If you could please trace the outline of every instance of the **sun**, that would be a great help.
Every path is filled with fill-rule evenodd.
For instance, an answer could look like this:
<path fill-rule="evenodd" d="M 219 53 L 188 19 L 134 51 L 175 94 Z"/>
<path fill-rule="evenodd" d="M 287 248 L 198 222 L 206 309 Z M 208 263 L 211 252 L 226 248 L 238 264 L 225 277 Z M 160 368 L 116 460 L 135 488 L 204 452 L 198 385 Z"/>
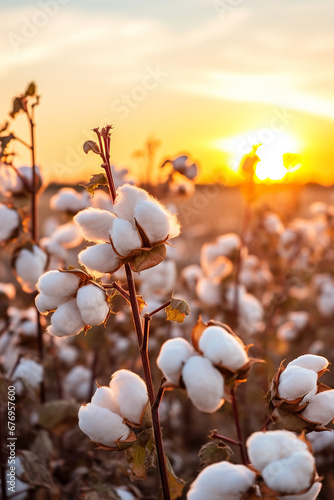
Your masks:
<path fill-rule="evenodd" d="M 260 160 L 256 167 L 255 178 L 258 182 L 279 182 L 283 180 L 286 175 L 292 169 L 285 168 L 283 160 L 283 155 L 290 154 L 294 156 L 300 155 L 301 149 L 301 143 L 295 136 L 290 133 L 283 131 L 269 134 L 265 134 L 260 130 L 250 131 L 250 132 L 227 138 L 219 139 L 214 142 L 215 147 L 229 153 L 229 158 L 228 165 L 233 171 L 238 172 L 242 158 L 251 151 L 253 145 L 262 143 L 257 150 L 257 154 Z M 301 165 L 294 164 L 293 171 Z"/>

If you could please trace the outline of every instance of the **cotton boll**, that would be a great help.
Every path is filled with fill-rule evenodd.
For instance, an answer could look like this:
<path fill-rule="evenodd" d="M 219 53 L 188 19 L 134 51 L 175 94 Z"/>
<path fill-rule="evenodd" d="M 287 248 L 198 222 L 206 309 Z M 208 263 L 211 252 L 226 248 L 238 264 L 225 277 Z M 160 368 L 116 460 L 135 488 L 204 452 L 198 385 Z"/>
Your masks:
<path fill-rule="evenodd" d="M 294 433 L 283 430 L 279 430 L 277 431 L 255 432 L 248 438 L 247 443 L 248 454 L 252 464 L 259 471 L 261 471 L 270 463 L 290 456 L 294 452 L 304 451 L 308 450 L 307 444 L 298 438 Z"/>
<path fill-rule="evenodd" d="M 313 451 L 315 454 L 319 454 L 334 449 L 334 430 L 325 431 L 319 432 L 314 431 L 307 434 L 307 438 L 310 442 L 312 446 Z"/>
<path fill-rule="evenodd" d="M 243 295 L 239 302 L 239 310 L 241 318 L 242 326 L 251 334 L 255 333 L 261 326 L 261 321 L 263 320 L 264 312 L 263 306 L 257 298 L 250 293 Z"/>
<path fill-rule="evenodd" d="M 82 287 L 78 290 L 77 297 L 77 305 L 83 320 L 86 325 L 94 326 L 102 324 L 106 319 L 109 312 L 109 306 L 106 299 L 106 295 L 104 291 L 96 285 L 92 284 L 87 285 Z"/>
<path fill-rule="evenodd" d="M 194 405 L 201 411 L 209 413 L 213 413 L 221 407 L 224 402 L 224 379 L 220 372 L 214 368 L 210 360 L 201 356 L 195 356 L 188 359 L 183 368 L 182 373 L 183 380 L 190 398 Z"/>
<path fill-rule="evenodd" d="M 221 364 L 225 367 L 231 370 L 236 371 L 247 363 L 248 357 L 244 345 L 222 327 L 215 326 L 211 326 L 205 329 L 199 340 L 199 347 L 203 354 L 215 364 Z"/>
<path fill-rule="evenodd" d="M 129 254 L 134 250 L 142 247 L 142 242 L 137 229 L 129 222 L 120 218 L 116 218 L 111 229 L 110 234 L 111 239 L 116 250 L 119 254 L 125 257 Z"/>
<path fill-rule="evenodd" d="M 196 287 L 196 292 L 199 299 L 206 305 L 213 307 L 221 305 L 222 301 L 222 297 L 221 288 L 220 284 L 213 281 L 208 278 L 203 277 L 198 280 Z"/>
<path fill-rule="evenodd" d="M 278 339 L 282 341 L 287 341 L 287 342 L 295 340 L 298 336 L 298 331 L 295 325 L 292 321 L 288 321 L 279 326 L 276 333 Z"/>
<path fill-rule="evenodd" d="M 109 386 L 114 393 L 120 410 L 120 414 L 126 419 L 136 424 L 140 424 L 140 418 L 147 403 L 148 399 L 146 386 L 143 380 L 137 375 L 131 371 L 122 369 L 115 372 L 112 376 Z"/>
<path fill-rule="evenodd" d="M 86 400 L 89 395 L 89 390 L 90 390 L 92 374 L 91 370 L 82 365 L 74 366 L 66 376 L 64 382 L 64 386 L 68 395 L 73 397 L 78 400 Z"/>
<path fill-rule="evenodd" d="M 312 485 L 312 486 L 306 493 L 298 495 L 287 495 L 276 497 L 280 500 L 315 500 L 318 496 L 321 490 L 322 486 L 322 484 L 318 482 L 317 482 Z"/>
<path fill-rule="evenodd" d="M 48 328 L 49 333 L 59 336 L 63 336 L 64 335 L 59 335 L 55 332 L 61 332 L 65 335 L 69 336 L 78 334 L 82 330 L 84 329 L 85 325 L 84 321 L 83 321 L 76 303 L 76 299 L 72 299 L 67 302 L 61 304 L 53 314 L 51 320 L 52 329 Z"/>
<path fill-rule="evenodd" d="M 136 498 L 133 494 L 126 490 L 122 488 L 116 488 L 116 491 L 121 500 L 136 500 Z"/>
<path fill-rule="evenodd" d="M 190 357 L 198 355 L 195 350 L 188 341 L 182 338 L 174 338 L 166 341 L 162 346 L 157 360 L 157 364 L 169 383 L 177 385 L 178 386 L 183 366 Z"/>
<path fill-rule="evenodd" d="M 43 237 L 39 242 L 40 245 L 51 257 L 57 259 L 61 261 L 65 261 L 67 257 L 67 253 L 66 249 L 61 246 L 58 242 L 50 238 L 46 237 Z M 49 268 L 54 266 L 49 264 Z M 58 267 L 57 265 L 54 267 Z"/>
<path fill-rule="evenodd" d="M 269 234 L 273 235 L 277 235 L 281 234 L 284 230 L 284 227 L 281 220 L 278 215 L 272 212 L 266 214 L 263 220 L 263 224 L 265 229 Z"/>
<path fill-rule="evenodd" d="M 293 311 L 289 313 L 288 314 L 288 319 L 293 322 L 298 330 L 299 331 L 303 330 L 307 325 L 309 321 L 310 317 L 310 314 L 306 311 Z"/>
<path fill-rule="evenodd" d="M 8 208 L 5 204 L 0 204 L 0 242 L 5 241 L 11 237 L 17 230 L 19 226 L 20 222 L 20 218 L 18 213 L 16 210 Z"/>
<path fill-rule="evenodd" d="M 237 465 L 224 461 L 210 465 L 203 470 L 192 484 L 187 496 L 187 500 L 201 500 L 205 499 L 240 500 L 243 493 L 246 493 L 255 482 L 256 477 L 255 473 L 243 465 Z"/>
<path fill-rule="evenodd" d="M 81 244 L 83 238 L 81 233 L 77 225 L 73 222 L 69 222 L 62 225 L 57 228 L 52 236 L 52 240 L 67 249 L 74 248 Z"/>
<path fill-rule="evenodd" d="M 13 375 L 14 384 L 18 395 L 22 395 L 24 387 L 22 384 L 27 385 L 33 388 L 33 389 L 37 389 L 42 381 L 44 372 L 43 366 L 30 359 L 21 358 L 20 362 L 16 368 Z"/>
<path fill-rule="evenodd" d="M 23 290 L 28 293 L 31 293 L 35 291 L 36 283 L 45 270 L 48 258 L 46 253 L 41 248 L 34 244 L 31 251 L 23 247 L 18 253 L 15 260 L 15 267 L 17 278 L 21 285 Z"/>
<path fill-rule="evenodd" d="M 326 391 L 317 394 L 312 398 L 309 404 L 300 415 L 310 421 L 319 423 L 324 426 L 334 419 L 334 389 Z"/>
<path fill-rule="evenodd" d="M 140 273 L 140 287 L 141 293 L 144 297 L 155 296 L 164 296 L 171 293 L 175 287 L 177 276 L 177 269 L 174 261 L 166 259 L 153 268 L 145 270 Z"/>
<path fill-rule="evenodd" d="M 120 410 L 115 393 L 110 387 L 102 386 L 104 387 L 98 387 L 95 392 L 92 398 L 91 402 L 96 405 L 109 410 L 115 413 L 120 414 Z"/>
<path fill-rule="evenodd" d="M 92 441 L 100 443 L 106 446 L 112 447 L 116 447 L 116 441 L 119 440 L 123 441 L 127 439 L 130 433 L 129 427 L 123 423 L 123 418 L 107 409 L 93 404 L 89 403 L 86 405 L 81 407 L 79 411 L 79 427 Z"/>
<path fill-rule="evenodd" d="M 309 451 L 298 451 L 286 458 L 272 462 L 265 467 L 262 471 L 263 478 L 268 487 L 275 491 L 285 493 L 298 493 L 310 487 L 314 475 L 315 467 L 315 460 Z"/>
<path fill-rule="evenodd" d="M 78 225 L 81 232 L 83 236 L 86 240 L 101 243 L 109 241 L 109 232 L 116 218 L 115 215 L 106 210 L 102 210 L 90 207 L 78 213 L 74 218 L 74 222 Z"/>
<path fill-rule="evenodd" d="M 89 198 L 85 192 L 80 193 L 72 188 L 61 188 L 58 193 L 51 197 L 50 202 L 50 207 L 54 210 L 68 212 L 77 212 L 86 208 L 89 204 Z"/>
<path fill-rule="evenodd" d="M 61 362 L 65 364 L 67 366 L 72 366 L 76 361 L 78 357 L 78 351 L 75 347 L 71 345 L 58 345 L 58 356 Z M 64 339 L 62 339 L 61 342 L 62 344 L 64 343 Z"/>
<path fill-rule="evenodd" d="M 93 246 L 87 248 L 79 253 L 78 257 L 79 263 L 87 268 L 89 272 L 94 273 L 113 273 L 120 267 L 121 263 L 112 248 L 110 244 L 104 243 L 102 244 L 97 244 Z"/>
<path fill-rule="evenodd" d="M 290 365 L 281 373 L 279 379 L 278 392 L 280 397 L 292 401 L 305 395 L 303 402 L 309 401 L 317 393 L 317 383 L 318 377 L 316 372 L 297 366 L 292 366 Z"/>
<path fill-rule="evenodd" d="M 325 357 L 311 354 L 306 354 L 299 357 L 290 362 L 286 367 L 297 366 L 310 370 L 312 370 L 317 373 L 318 373 L 326 369 L 329 363 Z"/>
<path fill-rule="evenodd" d="M 135 218 L 140 225 L 144 230 L 151 244 L 157 242 L 165 240 L 169 234 L 169 216 L 171 216 L 160 204 L 154 201 L 144 201 L 137 204 L 135 208 Z"/>
<path fill-rule="evenodd" d="M 114 206 L 109 193 L 107 193 L 99 189 L 95 191 L 94 195 L 95 196 L 91 198 L 91 204 L 93 208 L 104 210 L 113 213 L 114 211 Z"/>
<path fill-rule="evenodd" d="M 234 284 L 229 284 L 224 291 L 224 303 L 227 309 L 230 310 L 234 310 L 235 305 L 236 287 Z M 239 285 L 238 288 L 238 302 L 240 302 L 246 294 L 246 289 L 244 285 Z"/>
<path fill-rule="evenodd" d="M 64 298 L 69 298 L 76 294 L 79 284 L 80 278 L 77 274 L 70 272 L 63 272 L 56 270 L 51 270 L 42 275 L 38 281 L 36 287 L 38 291 L 50 297 L 54 297 L 58 300 L 62 300 Z"/>
<path fill-rule="evenodd" d="M 42 293 L 39 293 L 35 299 L 35 303 L 36 307 L 41 314 L 47 314 L 51 311 L 55 310 L 58 306 L 65 302 L 69 300 L 69 298 L 67 297 L 61 297 L 61 298 L 54 296 L 50 296 L 46 294 Z"/>
<path fill-rule="evenodd" d="M 189 290 L 194 290 L 199 279 L 203 277 L 203 272 L 199 265 L 190 265 L 181 270 L 181 279 L 186 285 Z"/>
<path fill-rule="evenodd" d="M 144 190 L 140 188 L 133 186 L 129 184 L 125 184 L 117 190 L 116 202 L 114 206 L 114 212 L 119 218 L 124 219 L 128 221 L 133 224 L 135 215 L 135 208 L 138 203 L 144 201 L 148 201 L 150 198 L 148 193 Z"/>

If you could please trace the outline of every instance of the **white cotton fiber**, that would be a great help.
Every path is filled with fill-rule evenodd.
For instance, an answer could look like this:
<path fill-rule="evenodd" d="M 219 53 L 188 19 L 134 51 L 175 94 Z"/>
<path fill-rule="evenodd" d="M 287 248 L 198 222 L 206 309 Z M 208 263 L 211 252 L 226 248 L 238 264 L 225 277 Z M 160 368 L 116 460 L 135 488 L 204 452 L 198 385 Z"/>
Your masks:
<path fill-rule="evenodd" d="M 61 336 L 68 335 L 68 336 L 77 334 L 84 329 L 85 325 L 84 321 L 83 321 L 76 303 L 76 299 L 72 299 L 67 302 L 61 304 L 53 314 L 51 318 L 51 324 L 53 328 L 50 330 L 48 329 L 49 333 L 54 335 Z M 64 334 L 60 335 L 55 332 L 61 332 Z"/>
<path fill-rule="evenodd" d="M 195 406 L 201 411 L 209 413 L 212 413 L 221 407 L 224 402 L 224 378 L 216 368 L 214 368 L 210 360 L 201 356 L 195 356 L 188 359 L 183 368 L 182 373 L 183 380 L 187 390 L 189 397 Z"/>
<path fill-rule="evenodd" d="M 205 277 L 199 279 L 196 285 L 196 292 L 198 297 L 205 305 L 213 307 L 219 306 L 222 302 L 222 298 L 221 285 L 210 279 Z"/>
<path fill-rule="evenodd" d="M 316 372 L 294 365 L 290 365 L 281 373 L 279 378 L 278 393 L 280 397 L 289 400 L 287 401 L 292 401 L 305 395 L 304 402 L 308 401 L 317 393 L 317 383 L 318 377 Z"/>
<path fill-rule="evenodd" d="M 329 423 L 334 419 L 334 389 L 326 391 L 317 394 L 312 398 L 309 404 L 301 414 L 301 416 L 313 422 L 316 422 L 320 424 L 325 426 Z"/>
<path fill-rule="evenodd" d="M 299 366 L 306 369 L 312 370 L 317 373 L 323 370 L 328 366 L 329 362 L 325 357 L 311 354 L 307 354 L 300 356 L 289 363 L 286 367 L 295 366 Z"/>
<path fill-rule="evenodd" d="M 211 326 L 205 329 L 199 340 L 199 347 L 203 354 L 215 364 L 221 364 L 225 367 L 233 371 L 236 371 L 247 363 L 248 357 L 244 345 L 235 337 L 223 328 L 218 326 Z"/>
<path fill-rule="evenodd" d="M 79 193 L 72 188 L 61 188 L 58 193 L 51 197 L 50 202 L 50 207 L 54 210 L 69 212 L 77 212 L 87 207 L 89 203 L 89 198 L 86 194 L 86 192 Z"/>
<path fill-rule="evenodd" d="M 89 403 L 86 405 L 80 407 L 79 414 L 79 428 L 93 441 L 111 447 L 116 447 L 116 440 L 126 440 L 130 433 L 129 427 L 123 423 L 123 418 L 107 409 L 93 404 Z"/>
<path fill-rule="evenodd" d="M 91 402 L 96 405 L 109 410 L 120 415 L 120 411 L 116 396 L 114 392 L 110 387 L 103 386 L 97 388 L 92 398 Z"/>
<path fill-rule="evenodd" d="M 70 272 L 63 272 L 56 270 L 51 270 L 42 275 L 38 281 L 36 286 L 37 290 L 49 296 L 60 297 L 70 297 L 76 294 L 80 280 L 79 276 L 74 273 Z"/>
<path fill-rule="evenodd" d="M 51 296 L 47 295 L 43 293 L 39 293 L 35 299 L 35 303 L 36 307 L 41 314 L 47 314 L 51 311 L 55 310 L 60 304 L 67 301 L 68 299 L 67 297 L 62 300 L 59 299 L 59 297 Z"/>
<path fill-rule="evenodd" d="M 118 187 L 116 202 L 114 206 L 114 211 L 117 216 L 130 222 L 133 224 L 134 222 L 135 207 L 139 202 L 146 201 L 150 199 L 149 194 L 144 190 L 140 188 L 133 186 L 129 184 L 125 184 L 119 188 Z"/>
<path fill-rule="evenodd" d="M 166 341 L 162 346 L 157 360 L 157 364 L 169 383 L 178 385 L 183 367 L 186 361 L 191 357 L 198 354 L 196 352 L 189 342 L 182 338 L 174 338 Z"/>
<path fill-rule="evenodd" d="M 307 444 L 298 438 L 294 433 L 283 430 L 277 430 L 279 431 L 256 432 L 254 433 L 248 438 L 247 443 L 248 454 L 252 464 L 258 471 L 262 471 L 269 463 L 288 457 L 293 453 L 299 451 L 308 451 Z"/>
<path fill-rule="evenodd" d="M 105 320 L 109 312 L 109 306 L 106 299 L 106 295 L 104 291 L 96 285 L 92 284 L 89 284 L 80 288 L 79 289 L 77 295 L 77 305 L 83 320 L 86 325 L 94 326 L 102 324 Z"/>
<path fill-rule="evenodd" d="M 92 373 L 90 369 L 82 365 L 75 365 L 66 376 L 64 380 L 64 386 L 68 395 L 73 397 L 79 400 L 86 400 L 89 394 L 91 383 Z"/>
<path fill-rule="evenodd" d="M 20 250 L 16 258 L 15 263 L 15 268 L 18 278 L 18 280 L 21 284 L 23 290 L 29 293 L 31 293 L 35 291 L 36 284 L 38 280 L 43 273 L 47 264 L 47 255 L 41 248 L 34 244 L 32 251 L 24 248 Z"/>
<path fill-rule="evenodd" d="M 115 215 L 105 210 L 102 210 L 90 207 L 78 213 L 74 218 L 74 222 L 78 225 L 83 236 L 86 240 L 100 243 L 109 241 L 109 232 L 112 226 L 115 219 Z"/>
<path fill-rule="evenodd" d="M 275 491 L 283 493 L 298 493 L 310 487 L 313 477 L 315 469 L 315 462 L 314 458 L 309 451 L 298 451 L 286 458 L 272 462 L 265 467 L 262 471 L 263 478 L 268 487 Z"/>
<path fill-rule="evenodd" d="M 306 493 L 298 495 L 291 495 L 277 496 L 278 500 L 315 500 L 318 496 L 323 485 L 319 482 L 315 482 L 312 486 Z"/>
<path fill-rule="evenodd" d="M 157 202 L 153 201 L 144 201 L 137 204 L 135 208 L 135 217 L 137 221 L 144 230 L 150 242 L 153 243 L 165 240 L 169 234 L 169 218 L 170 214 Z"/>
<path fill-rule="evenodd" d="M 248 489 L 254 484 L 256 477 L 255 473 L 243 465 L 237 465 L 224 461 L 210 465 L 203 470 L 192 484 L 187 495 L 187 500 L 221 499 L 222 500 L 240 500 L 242 494 L 247 492 Z"/>
<path fill-rule="evenodd" d="M 142 247 L 142 242 L 138 232 L 135 226 L 128 221 L 120 218 L 116 218 L 111 229 L 110 234 L 113 244 L 116 250 L 121 256 L 126 257 L 131 251 Z"/>
<path fill-rule="evenodd" d="M 5 204 L 0 204 L 0 241 L 5 241 L 10 238 L 15 231 L 18 227 L 20 223 L 20 218 L 18 213 L 16 210 L 8 208 Z"/>
<path fill-rule="evenodd" d="M 43 366 L 30 359 L 21 358 L 20 362 L 16 368 L 13 375 L 14 384 L 16 385 L 16 391 L 20 396 L 23 392 L 23 385 L 16 383 L 20 380 L 24 382 L 24 385 L 28 385 L 34 389 L 37 389 L 42 381 L 44 372 Z"/>
<path fill-rule="evenodd" d="M 181 273 L 181 277 L 182 281 L 184 281 L 188 289 L 192 291 L 194 289 L 195 289 L 197 283 L 199 279 L 203 277 L 203 272 L 200 266 L 196 265 L 190 265 L 182 269 Z"/>
<path fill-rule="evenodd" d="M 140 424 L 140 418 L 147 403 L 148 399 L 146 386 L 143 380 L 136 374 L 128 370 L 120 369 L 113 374 L 109 385 L 112 391 L 114 392 L 122 417 L 136 424 Z"/>
<path fill-rule="evenodd" d="M 83 238 L 81 233 L 77 225 L 73 222 L 69 222 L 62 225 L 57 228 L 53 234 L 51 238 L 53 242 L 57 243 L 62 246 L 66 249 L 76 248 L 82 242 Z"/>
<path fill-rule="evenodd" d="M 79 253 L 78 257 L 79 263 L 87 268 L 92 273 L 96 272 L 101 273 L 112 273 L 116 271 L 120 266 L 120 262 L 117 256 L 113 250 L 110 244 L 104 243 L 102 244 L 97 244 L 87 248 Z"/>

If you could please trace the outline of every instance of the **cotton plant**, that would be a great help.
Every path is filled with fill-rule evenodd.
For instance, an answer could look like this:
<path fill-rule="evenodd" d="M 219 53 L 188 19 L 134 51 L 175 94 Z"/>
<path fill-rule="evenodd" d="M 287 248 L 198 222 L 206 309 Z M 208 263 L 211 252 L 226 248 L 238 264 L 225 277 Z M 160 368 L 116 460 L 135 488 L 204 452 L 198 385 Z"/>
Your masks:
<path fill-rule="evenodd" d="M 311 354 L 307 354 L 298 357 L 289 363 L 285 369 L 283 362 L 276 373 L 271 383 L 269 392 L 267 396 L 269 405 L 269 410 L 274 419 L 278 419 L 282 426 L 288 430 L 299 432 L 321 431 L 325 430 L 327 425 L 334 419 L 334 390 L 318 381 L 321 375 L 327 371 L 328 361 L 325 357 Z"/>
<path fill-rule="evenodd" d="M 262 494 L 259 498 L 276 498 L 279 500 L 316 500 L 321 489 L 321 485 L 316 470 L 315 460 L 310 450 L 309 443 L 302 437 L 297 437 L 294 433 L 283 430 L 277 431 L 255 432 L 247 439 L 247 447 L 248 453 L 253 469 L 256 470 L 259 476 L 259 488 Z"/>
<path fill-rule="evenodd" d="M 7 198 L 15 197 L 30 194 L 30 187 L 32 184 L 33 175 L 31 166 L 26 166 L 14 167 L 8 164 L 0 163 L 0 194 Z M 35 164 L 35 179 L 37 191 L 43 186 L 43 178 L 39 167 Z"/>
<path fill-rule="evenodd" d="M 79 192 L 72 188 L 65 187 L 60 189 L 59 189 L 57 193 L 51 197 L 50 202 L 50 208 L 56 212 L 67 213 L 72 215 L 88 207 L 90 203 L 89 195 L 86 190 Z"/>
<path fill-rule="evenodd" d="M 27 293 L 35 293 L 37 282 L 46 270 L 48 263 L 48 254 L 37 244 L 28 242 L 17 247 L 14 252 L 12 259 L 12 267 L 15 275 L 23 290 Z"/>
<path fill-rule="evenodd" d="M 125 263 L 129 263 L 132 270 L 138 272 L 153 267 L 163 261 L 166 255 L 166 241 L 179 235 L 180 229 L 176 216 L 167 211 L 161 204 L 144 190 L 131 185 L 125 184 L 118 189 L 114 207 L 114 213 L 102 210 L 90 208 L 78 213 L 74 219 L 79 226 L 85 239 L 96 243 L 79 253 L 79 261 L 90 273 L 114 273 Z"/>
<path fill-rule="evenodd" d="M 76 365 L 67 373 L 64 379 L 64 386 L 68 397 L 73 398 L 80 401 L 84 401 L 90 393 L 92 377 L 92 370 L 82 365 Z"/>
<path fill-rule="evenodd" d="M 42 365 L 31 359 L 25 358 L 21 358 L 21 359 L 14 372 L 12 377 L 16 392 L 19 396 L 23 395 L 25 388 L 27 388 L 34 391 L 38 390 L 43 379 L 44 370 Z"/>
<path fill-rule="evenodd" d="M 263 305 L 259 299 L 255 295 L 248 293 L 245 286 L 241 284 L 229 283 L 224 287 L 222 303 L 227 311 L 235 311 L 236 301 L 236 295 L 237 297 L 238 312 L 239 328 L 247 335 L 254 335 L 264 330 L 264 324 L 263 322 L 265 313 Z"/>
<path fill-rule="evenodd" d="M 148 402 L 148 398 L 146 386 L 143 380 L 137 375 L 131 371 L 122 369 L 115 372 L 111 377 L 109 386 L 99 386 L 96 390 L 92 398 L 90 403 L 81 406 L 79 413 L 79 427 L 91 440 L 104 448 L 117 450 L 122 449 L 122 444 L 131 443 L 137 439 L 134 430 L 140 428 L 144 425 L 145 411 Z"/>
<path fill-rule="evenodd" d="M 14 239 L 18 234 L 20 230 L 21 224 L 21 219 L 18 211 L 13 208 L 11 208 L 4 203 L 0 203 L 0 246 Z"/>
<path fill-rule="evenodd" d="M 45 249 L 49 256 L 50 260 L 48 266 L 51 270 L 57 268 L 59 263 L 66 262 L 68 255 L 68 251 L 77 247 L 82 243 L 83 239 L 78 227 L 75 223 L 70 221 L 57 227 L 50 237 L 45 237 L 40 240 L 41 247 Z"/>
<path fill-rule="evenodd" d="M 201 411 L 208 413 L 213 413 L 219 409 L 229 397 L 231 388 L 234 388 L 237 384 L 246 380 L 250 372 L 252 364 L 257 360 L 248 357 L 247 348 L 228 326 L 211 321 L 206 325 L 200 320 L 193 330 L 191 343 L 183 338 L 176 338 L 170 339 L 163 344 L 157 359 L 157 364 L 166 379 L 165 387 L 172 388 L 182 387 L 186 389 L 188 395 L 194 405 Z"/>
<path fill-rule="evenodd" d="M 88 328 L 102 324 L 107 320 L 110 312 L 106 291 L 93 281 L 91 277 L 82 271 L 78 270 L 72 270 L 64 271 L 52 270 L 44 274 L 39 280 L 36 286 L 39 293 L 36 298 L 36 307 L 41 314 L 46 315 L 53 311 L 51 319 L 51 324 L 47 329 L 49 334 L 59 337 L 65 337 L 78 334 L 83 330 L 87 331 Z"/>

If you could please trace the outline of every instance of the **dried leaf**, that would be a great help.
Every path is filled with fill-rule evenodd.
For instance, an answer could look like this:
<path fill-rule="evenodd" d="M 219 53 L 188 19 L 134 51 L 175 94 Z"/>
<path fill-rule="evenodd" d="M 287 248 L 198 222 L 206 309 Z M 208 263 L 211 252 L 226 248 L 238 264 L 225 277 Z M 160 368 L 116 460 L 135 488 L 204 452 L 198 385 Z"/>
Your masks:
<path fill-rule="evenodd" d="M 147 479 L 146 464 L 146 448 L 136 443 L 124 452 L 126 456 L 128 462 L 130 466 L 131 474 L 131 480 L 143 479 Z"/>
<path fill-rule="evenodd" d="M 88 183 L 82 184 L 80 185 L 82 186 L 86 189 L 88 193 L 94 196 L 95 190 L 101 185 L 107 185 L 108 183 L 106 176 L 102 173 L 98 174 L 96 174 L 92 175 Z"/>
<path fill-rule="evenodd" d="M 22 480 L 33 486 L 37 486 L 45 488 L 49 490 L 54 493 L 56 493 L 57 489 L 52 479 L 51 475 L 45 465 L 40 459 L 40 458 L 33 453 L 27 450 L 20 450 L 18 453 L 24 470 L 24 474 Z"/>
<path fill-rule="evenodd" d="M 212 442 L 212 441 L 203 445 L 200 449 L 199 453 L 200 465 L 203 467 L 219 462 L 224 461 L 230 461 L 231 457 L 232 457 L 233 453 L 232 449 L 226 444 L 221 441 L 217 442 Z"/>
<path fill-rule="evenodd" d="M 24 94 L 24 97 L 30 96 L 34 96 L 36 93 L 36 84 L 33 82 L 31 82 L 28 86 Z"/>
<path fill-rule="evenodd" d="M 10 142 L 12 140 L 16 137 L 12 133 L 6 136 L 0 137 L 1 150 L 4 151 L 7 146 Z"/>
<path fill-rule="evenodd" d="M 22 100 L 22 98 L 18 97 L 16 97 L 13 102 L 12 112 L 11 110 L 10 115 L 13 119 L 15 117 L 17 113 L 18 113 L 22 110 L 24 110 L 24 106 Z"/>
<path fill-rule="evenodd" d="M 39 424 L 43 427 L 50 430 L 56 435 L 60 435 L 69 428 L 77 425 L 78 419 L 78 412 L 81 404 L 65 400 L 54 400 L 45 403 L 40 409 L 39 418 Z"/>
<path fill-rule="evenodd" d="M 167 320 L 169 321 L 173 321 L 179 323 L 183 323 L 185 319 L 185 317 L 189 315 L 190 311 L 190 309 L 189 305 L 185 300 L 172 297 L 171 300 L 171 304 L 165 308 L 165 311 L 167 315 Z"/>
<path fill-rule="evenodd" d="M 141 295 L 137 295 L 137 300 L 139 308 L 140 314 L 143 311 L 144 307 L 148 306 L 147 305 L 147 303 L 146 303 Z"/>
<path fill-rule="evenodd" d="M 168 480 L 169 487 L 171 500 L 176 500 L 181 498 L 185 483 L 181 478 L 177 477 L 175 473 L 167 456 L 165 456 L 166 464 L 167 468 Z"/>
<path fill-rule="evenodd" d="M 83 149 L 86 154 L 88 154 L 89 151 L 93 151 L 94 153 L 99 154 L 101 153 L 99 145 L 94 141 L 92 140 L 87 140 L 83 145 Z"/>
<path fill-rule="evenodd" d="M 166 255 L 166 248 L 164 244 L 153 247 L 150 251 L 143 250 L 139 255 L 133 258 L 130 262 L 130 266 L 133 271 L 138 273 L 142 271 L 153 267 L 157 265 L 165 259 Z"/>

